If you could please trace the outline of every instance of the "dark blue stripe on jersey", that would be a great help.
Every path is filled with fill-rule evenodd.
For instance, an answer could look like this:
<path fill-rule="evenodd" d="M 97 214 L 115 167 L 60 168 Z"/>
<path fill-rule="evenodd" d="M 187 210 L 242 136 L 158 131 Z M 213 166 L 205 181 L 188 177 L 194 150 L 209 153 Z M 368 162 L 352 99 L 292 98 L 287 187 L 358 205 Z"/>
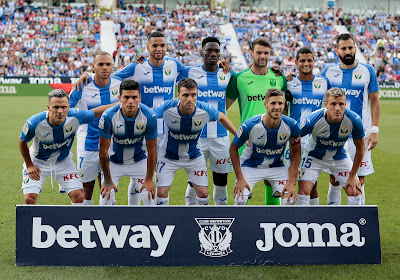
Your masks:
<path fill-rule="evenodd" d="M 278 134 L 277 130 L 275 131 L 273 131 L 269 130 L 267 134 L 267 138 L 266 147 L 265 145 L 264 150 L 268 145 L 268 143 L 275 143 L 275 147 L 271 148 L 270 146 L 271 149 L 279 149 L 281 146 L 276 145 L 276 144 L 278 140 Z M 268 166 L 271 167 L 278 167 L 283 166 L 282 159 L 282 154 L 276 154 L 278 155 L 266 156 L 266 158 L 271 159 L 273 159 L 273 162 Z M 279 129 L 279 127 L 283 124 L 279 124 L 281 125 L 277 128 Z"/>
<path fill-rule="evenodd" d="M 110 96 L 110 87 L 111 81 L 110 79 L 110 84 L 108 86 L 99 88 L 100 90 L 101 104 L 109 104 L 111 103 Z"/>
<path fill-rule="evenodd" d="M 192 117 L 188 116 L 185 116 L 181 115 L 180 132 L 180 133 L 185 134 L 193 134 L 192 131 Z"/>
<path fill-rule="evenodd" d="M 167 140 L 166 153 L 165 157 L 169 159 L 178 160 L 179 158 L 178 154 L 179 148 L 179 146 L 178 141 L 171 137 L 169 130 L 167 135 L 168 139 Z M 175 133 L 180 133 L 178 132 L 172 132 Z"/>
<path fill-rule="evenodd" d="M 312 81 L 308 82 L 302 82 L 302 94 L 305 95 L 304 93 L 312 93 L 313 89 L 312 88 Z M 309 98 L 312 96 L 307 96 L 305 97 Z"/>
<path fill-rule="evenodd" d="M 64 125 L 59 125 L 61 126 L 53 127 L 53 131 L 54 143 L 63 143 L 67 139 L 72 137 L 72 141 L 74 138 L 74 134 L 71 134 L 70 137 L 64 139 Z M 66 157 L 68 156 L 70 149 L 66 148 L 66 146 L 63 146 L 60 151 L 61 152 L 58 158 L 57 157 L 57 161 L 61 161 L 62 160 Z M 71 141 L 71 145 L 72 147 L 72 143 Z"/>
<path fill-rule="evenodd" d="M 94 121 L 89 124 L 88 123 L 87 135 L 85 141 L 85 150 L 88 151 L 97 151 L 99 150 L 98 146 L 99 142 L 99 127 L 98 129 L 99 119 L 101 118 L 96 118 Z"/>
<path fill-rule="evenodd" d="M 153 68 L 153 84 L 152 86 L 166 87 L 168 85 L 164 84 L 163 73 L 163 66 L 155 68 Z M 153 97 L 156 96 L 164 96 L 166 95 L 162 92 L 163 93 L 152 93 Z M 151 102 L 151 106 L 147 105 L 151 108 L 154 107 L 153 102 L 153 98 L 152 98 Z"/>

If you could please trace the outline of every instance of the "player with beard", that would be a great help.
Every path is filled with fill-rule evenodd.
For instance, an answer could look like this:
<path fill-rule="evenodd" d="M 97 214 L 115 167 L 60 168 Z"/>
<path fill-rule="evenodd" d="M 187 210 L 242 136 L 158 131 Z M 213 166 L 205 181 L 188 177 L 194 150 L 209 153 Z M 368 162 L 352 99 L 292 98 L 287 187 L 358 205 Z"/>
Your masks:
<path fill-rule="evenodd" d="M 364 188 L 365 182 L 365 176 L 369 175 L 375 172 L 373 167 L 371 155 L 371 150 L 376 147 L 378 140 L 380 109 L 380 104 L 378 96 L 379 86 L 374 68 L 370 65 L 361 63 L 355 60 L 356 50 L 355 42 L 353 38 L 350 34 L 340 34 L 336 40 L 336 53 L 340 59 L 340 63 L 336 65 L 327 67 L 322 71 L 321 75 L 326 77 L 329 80 L 331 87 L 339 87 L 346 95 L 347 108 L 356 113 L 361 117 L 365 132 L 365 153 L 357 174 L 361 183 L 362 195 L 361 204 L 365 205 L 365 192 Z M 341 198 L 340 187 L 331 175 L 328 197 L 328 204 L 341 204 Z M 348 144 L 348 150 L 353 160 L 356 152 L 356 148 L 352 137 L 349 137 Z"/>
<path fill-rule="evenodd" d="M 254 116 L 265 113 L 265 109 L 264 105 L 265 95 L 268 89 L 275 88 L 285 92 L 287 87 L 287 81 L 285 75 L 277 76 L 273 69 L 268 67 L 268 61 L 272 52 L 272 48 L 270 42 L 265 38 L 261 37 L 252 42 L 250 48 L 250 53 L 253 63 L 251 67 L 243 71 L 232 76 L 226 91 L 226 110 L 230 107 L 236 99 L 238 99 L 241 123 Z M 279 205 L 279 198 L 272 197 L 273 191 L 272 187 L 265 182 L 266 191 L 265 196 L 265 204 L 270 205 Z M 245 146 L 244 146 L 239 149 L 239 155 L 242 152 Z"/>

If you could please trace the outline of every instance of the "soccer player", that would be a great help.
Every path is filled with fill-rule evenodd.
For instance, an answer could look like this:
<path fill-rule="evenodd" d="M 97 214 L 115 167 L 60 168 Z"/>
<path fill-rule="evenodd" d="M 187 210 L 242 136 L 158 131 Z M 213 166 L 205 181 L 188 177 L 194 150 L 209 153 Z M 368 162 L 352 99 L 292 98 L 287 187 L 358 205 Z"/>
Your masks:
<path fill-rule="evenodd" d="M 25 204 L 36 204 L 37 198 L 42 189 L 42 185 L 47 177 L 55 178 L 59 184 L 63 187 L 70 197 L 72 205 L 82 204 L 84 199 L 84 193 L 82 183 L 78 172 L 75 165 L 72 160 L 71 147 L 80 124 L 89 124 L 96 118 L 100 117 L 103 112 L 110 106 L 101 106 L 90 110 L 70 109 L 68 94 L 64 90 L 56 89 L 49 92 L 47 110 L 31 117 L 26 121 L 21 134 L 18 140 L 19 147 L 24 160 L 23 169 L 23 179 L 22 188 L 25 199 Z M 28 144 L 33 138 L 33 143 L 29 149 Z"/>
<path fill-rule="evenodd" d="M 311 137 L 307 141 L 303 155 L 299 181 L 298 205 L 309 205 L 310 193 L 313 186 L 324 169 L 329 169 L 335 178 L 344 189 L 348 196 L 348 205 L 361 205 L 361 191 L 360 184 L 357 174 L 360 164 L 364 155 L 364 134 L 363 125 L 361 119 L 357 114 L 346 108 L 346 95 L 341 89 L 334 87 L 327 91 L 325 103 L 326 108 L 318 110 L 309 115 L 302 124 L 301 133 L 302 136 L 311 133 Z M 350 135 L 351 133 L 356 147 L 354 162 L 349 158 L 344 146 Z"/>
<path fill-rule="evenodd" d="M 369 175 L 375 172 L 373 167 L 371 155 L 371 150 L 376 147 L 378 140 L 380 111 L 379 92 L 379 86 L 374 68 L 370 65 L 361 63 L 355 60 L 356 49 L 354 40 L 350 34 L 340 34 L 336 40 L 336 53 L 339 57 L 340 63 L 336 65 L 325 68 L 320 74 L 329 80 L 331 87 L 339 87 L 346 95 L 347 108 L 355 112 L 361 117 L 365 132 L 365 152 L 364 157 L 361 162 L 357 174 L 361 183 L 362 195 L 362 205 L 365 205 L 365 176 Z M 332 175 L 328 195 L 328 204 L 341 204 L 340 186 L 336 186 Z M 349 147 L 348 149 L 352 159 L 355 161 L 356 147 L 354 143 L 354 138 L 350 135 L 348 143 Z"/>
<path fill-rule="evenodd" d="M 192 184 L 196 191 L 196 205 L 208 205 L 208 182 L 206 162 L 199 148 L 198 141 L 203 128 L 207 122 L 218 120 L 221 124 L 233 134 L 235 134 L 236 130 L 226 115 L 220 112 L 209 104 L 197 100 L 197 96 L 198 90 L 196 82 L 190 78 L 184 78 L 178 84 L 178 96 L 179 100 L 171 100 L 167 101 L 155 108 L 155 112 L 158 118 L 163 118 L 165 125 L 165 134 L 159 150 L 157 166 L 157 205 L 169 205 L 169 189 L 173 181 L 174 176 L 177 170 L 184 168 L 188 175 L 188 181 Z"/>
<path fill-rule="evenodd" d="M 183 78 L 193 78 L 197 83 L 198 91 L 197 100 L 205 102 L 209 104 L 220 112 L 226 115 L 225 102 L 225 95 L 226 89 L 231 77 L 235 73 L 233 70 L 229 73 L 225 74 L 222 68 L 217 67 L 220 56 L 220 43 L 218 39 L 214 37 L 207 37 L 202 42 L 202 46 L 201 55 L 203 59 L 202 65 L 191 67 L 185 67 L 178 78 L 179 81 Z M 227 183 L 228 173 L 232 172 L 232 167 L 229 154 L 230 139 L 226 129 L 219 122 L 216 121 L 207 123 L 204 127 L 199 140 L 202 154 L 204 155 L 206 161 L 210 160 L 210 168 L 213 172 L 213 181 L 214 185 L 213 198 L 216 205 L 227 205 L 228 192 L 227 191 Z M 189 183 L 185 194 L 186 205 L 196 205 L 196 191 Z"/>
<path fill-rule="evenodd" d="M 271 88 L 276 88 L 284 92 L 286 91 L 287 85 L 286 77 L 284 75 L 276 76 L 272 69 L 268 67 L 268 62 L 272 49 L 268 39 L 260 37 L 252 42 L 250 48 L 250 54 L 254 64 L 249 68 L 232 76 L 226 91 L 226 108 L 228 109 L 237 98 L 238 100 L 240 113 L 241 123 L 253 116 L 265 113 L 264 100 L 266 91 Z M 272 187 L 265 182 L 266 186 L 265 200 L 265 204 L 270 205 L 279 205 L 279 198 L 275 198 L 271 195 L 273 194 Z M 240 153 L 244 148 L 244 147 L 240 149 Z"/>
<path fill-rule="evenodd" d="M 140 103 L 141 97 L 139 83 L 133 80 L 126 80 L 121 83 L 119 99 L 121 103 L 114 106 L 105 111 L 102 116 L 99 123 L 100 133 L 100 160 L 104 178 L 101 190 L 100 201 L 99 205 L 112 205 L 114 201 L 116 188 L 120 180 L 124 176 L 129 176 L 133 181 L 135 185 L 135 190 L 128 190 L 128 205 L 136 205 L 140 204 L 140 200 L 134 198 L 140 193 L 144 205 L 154 205 L 154 199 L 155 193 L 153 179 L 153 175 L 156 167 L 157 153 L 157 120 L 153 111 L 145 105 Z M 145 138 L 148 156 L 146 156 L 146 149 L 144 145 Z M 111 140 L 112 144 L 110 149 Z"/>
<path fill-rule="evenodd" d="M 301 155 L 300 138 L 300 131 L 299 124 L 292 118 L 282 115 L 285 104 L 284 93 L 277 89 L 269 89 L 266 94 L 264 104 L 266 111 L 263 115 L 258 115 L 250 118 L 241 125 L 231 144 L 230 151 L 232 162 L 237 178 L 234 192 L 235 198 L 235 205 L 245 205 L 249 195 L 256 183 L 265 179 L 274 190 L 273 197 L 282 197 L 282 204 L 294 204 L 296 201 L 296 194 L 295 187 Z M 283 162 L 284 149 L 287 142 L 289 142 L 291 165 L 287 168 Z M 239 159 L 238 149 L 247 141 L 248 143 Z"/>
<path fill-rule="evenodd" d="M 93 68 L 95 73 L 94 78 L 90 77 L 88 83 L 83 86 L 83 89 L 79 90 L 76 89 L 71 92 L 69 102 L 71 107 L 76 107 L 86 110 L 113 103 L 118 101 L 119 87 L 122 79 L 111 75 L 113 65 L 113 59 L 109 53 L 102 51 L 95 55 Z M 97 117 L 92 123 L 80 126 L 77 133 L 77 168 L 81 178 L 85 192 L 84 205 L 93 205 L 92 197 L 95 181 L 101 171 L 99 156 L 99 131 L 98 127 L 99 121 Z"/>
<path fill-rule="evenodd" d="M 314 59 L 313 53 L 309 48 L 304 47 L 297 52 L 295 61 L 299 74 L 287 83 L 287 89 L 286 98 L 288 106 L 288 115 L 299 123 L 302 123 L 309 114 L 321 108 L 322 108 L 323 100 L 327 91 L 329 88 L 329 82 L 323 77 L 313 75 Z M 319 205 L 319 200 L 317 188 L 317 181 L 311 193 L 310 205 Z M 301 139 L 301 146 L 303 149 L 309 135 L 304 135 Z M 290 160 L 289 153 L 289 149 L 286 149 L 285 154 L 285 158 L 288 162 Z"/>

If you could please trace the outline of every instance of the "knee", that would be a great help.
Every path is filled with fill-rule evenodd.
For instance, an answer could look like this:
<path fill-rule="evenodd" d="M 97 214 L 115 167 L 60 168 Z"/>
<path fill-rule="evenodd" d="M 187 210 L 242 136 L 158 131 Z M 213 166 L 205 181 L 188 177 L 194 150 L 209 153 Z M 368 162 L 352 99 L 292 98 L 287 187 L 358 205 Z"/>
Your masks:
<path fill-rule="evenodd" d="M 330 175 L 330 183 L 335 186 L 339 186 L 339 183 L 338 183 L 333 175 Z"/>
<path fill-rule="evenodd" d="M 168 198 L 169 189 L 165 187 L 160 187 L 158 188 L 157 189 L 157 197 L 164 198 Z"/>
<path fill-rule="evenodd" d="M 359 177 L 359 181 L 361 186 L 363 186 L 365 183 L 365 177 L 363 176 L 361 177 Z"/>
<path fill-rule="evenodd" d="M 197 189 L 196 192 L 197 197 L 202 198 L 207 198 L 208 196 L 208 190 L 205 186 L 204 188 Z"/>
<path fill-rule="evenodd" d="M 26 196 L 25 194 L 24 203 L 30 205 L 34 205 L 36 204 L 37 196 L 34 196 L 30 194 L 27 194 Z"/>
<path fill-rule="evenodd" d="M 73 190 L 75 191 L 71 191 L 69 194 L 70 197 L 72 202 L 75 203 L 83 203 L 85 195 L 85 194 L 83 190 Z"/>
<path fill-rule="evenodd" d="M 228 174 L 224 173 L 221 173 L 213 172 L 213 181 L 215 185 L 220 186 L 226 186 L 227 184 L 227 178 Z"/>

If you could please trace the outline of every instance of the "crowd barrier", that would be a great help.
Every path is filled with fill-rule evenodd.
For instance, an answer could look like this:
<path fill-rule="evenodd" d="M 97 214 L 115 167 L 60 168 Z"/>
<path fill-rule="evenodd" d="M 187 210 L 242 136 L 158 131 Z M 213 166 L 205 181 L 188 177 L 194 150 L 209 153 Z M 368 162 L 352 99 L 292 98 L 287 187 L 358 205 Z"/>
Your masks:
<path fill-rule="evenodd" d="M 58 266 L 180 266 L 255 265 L 316 265 L 339 264 L 381 264 L 381 256 L 378 213 L 378 206 L 245 206 L 241 207 L 227 206 L 60 206 L 38 206 L 16 205 L 16 265 L 21 266 L 35 265 Z"/>

